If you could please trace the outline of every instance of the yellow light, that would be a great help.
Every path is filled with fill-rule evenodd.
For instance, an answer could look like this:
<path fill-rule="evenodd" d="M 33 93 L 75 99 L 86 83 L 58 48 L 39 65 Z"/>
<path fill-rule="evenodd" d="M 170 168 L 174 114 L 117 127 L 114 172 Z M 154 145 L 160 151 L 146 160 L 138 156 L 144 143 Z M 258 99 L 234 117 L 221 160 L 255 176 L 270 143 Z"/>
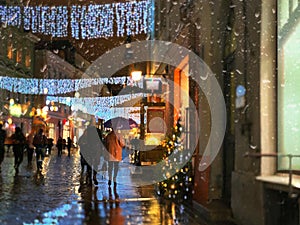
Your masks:
<path fill-rule="evenodd" d="M 170 187 L 171 189 L 175 189 L 175 185 L 173 183 Z"/>
<path fill-rule="evenodd" d="M 78 92 L 79 91 L 75 92 L 75 97 L 78 98 L 80 97 L 80 93 Z"/>
<path fill-rule="evenodd" d="M 12 119 L 10 118 L 8 118 L 7 122 L 9 123 L 7 124 L 12 124 Z"/>
<path fill-rule="evenodd" d="M 132 80 L 136 82 L 137 81 L 141 80 L 142 75 L 142 71 L 133 71 L 132 70 L 131 75 Z"/>
<path fill-rule="evenodd" d="M 9 102 L 11 107 L 13 104 L 14 106 L 14 99 L 11 98 Z"/>
<path fill-rule="evenodd" d="M 10 107 L 10 114 L 13 116 L 20 117 L 22 114 L 22 109 L 20 104 L 15 104 L 11 106 Z"/>

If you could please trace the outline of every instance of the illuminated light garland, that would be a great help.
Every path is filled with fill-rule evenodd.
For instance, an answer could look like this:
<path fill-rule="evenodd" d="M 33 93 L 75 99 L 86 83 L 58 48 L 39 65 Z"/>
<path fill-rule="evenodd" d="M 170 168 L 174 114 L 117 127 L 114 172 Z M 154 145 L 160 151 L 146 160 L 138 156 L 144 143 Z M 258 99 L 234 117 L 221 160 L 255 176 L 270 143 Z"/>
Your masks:
<path fill-rule="evenodd" d="M 16 6 L 0 6 L 0 22 L 3 23 L 8 26 L 13 26 L 20 27 L 21 23 L 21 11 L 20 7 Z"/>
<path fill-rule="evenodd" d="M 151 2 L 149 1 L 134 1 L 122 3 L 103 4 L 101 5 L 92 4 L 85 6 L 73 5 L 68 8 L 68 6 L 27 6 L 23 7 L 15 6 L 0 6 L 0 22 L 8 26 L 15 26 L 20 27 L 22 23 L 24 30 L 51 36 L 54 37 L 66 37 L 68 34 L 68 24 L 70 24 L 71 36 L 76 39 L 108 38 L 114 36 L 114 25 L 116 22 L 116 36 L 135 35 L 144 33 L 146 34 L 149 32 L 151 15 Z"/>
<path fill-rule="evenodd" d="M 75 98 L 65 97 L 47 96 L 46 101 L 53 102 L 55 102 L 63 104 L 70 106 L 73 111 L 80 110 L 86 111 L 90 113 L 95 115 L 99 113 L 104 108 L 110 108 L 115 107 L 122 104 L 123 103 L 130 100 L 144 97 L 145 94 L 141 93 L 142 94 L 132 94 L 116 96 L 104 97 L 93 97 Z"/>
<path fill-rule="evenodd" d="M 25 78 L 18 78 L 14 77 L 0 76 L 0 89 L 4 89 L 12 92 L 16 92 L 22 94 L 33 94 L 35 95 L 44 94 L 45 87 L 48 91 L 48 95 L 64 94 L 81 90 L 81 89 L 88 88 L 93 86 L 110 84 L 123 85 L 129 85 L 133 86 L 136 85 L 142 87 L 142 81 L 139 83 L 134 83 L 130 77 L 123 76 L 123 77 L 98 78 L 84 79 L 47 79 Z"/>

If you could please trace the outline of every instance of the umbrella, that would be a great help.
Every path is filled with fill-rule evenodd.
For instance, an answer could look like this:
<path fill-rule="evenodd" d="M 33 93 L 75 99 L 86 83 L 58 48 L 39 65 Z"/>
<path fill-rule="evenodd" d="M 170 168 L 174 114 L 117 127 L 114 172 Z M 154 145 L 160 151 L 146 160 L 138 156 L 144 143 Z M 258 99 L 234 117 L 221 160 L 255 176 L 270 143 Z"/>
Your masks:
<path fill-rule="evenodd" d="M 114 130 L 130 130 L 131 128 L 138 127 L 138 125 L 132 118 L 128 119 L 121 117 L 117 117 L 110 119 L 104 123 L 104 127 L 116 129 Z"/>

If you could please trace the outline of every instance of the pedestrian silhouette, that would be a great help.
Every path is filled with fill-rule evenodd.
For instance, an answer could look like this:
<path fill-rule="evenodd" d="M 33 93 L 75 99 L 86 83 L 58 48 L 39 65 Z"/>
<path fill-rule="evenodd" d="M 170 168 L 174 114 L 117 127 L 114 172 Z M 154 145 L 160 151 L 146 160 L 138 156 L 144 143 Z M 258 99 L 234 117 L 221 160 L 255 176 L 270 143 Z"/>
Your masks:
<path fill-rule="evenodd" d="M 68 157 L 70 157 L 72 144 L 72 140 L 69 136 L 67 139 L 67 143 Z"/>
<path fill-rule="evenodd" d="M 115 186 L 117 185 L 116 181 L 119 168 L 119 163 L 122 159 L 122 149 L 125 145 L 124 140 L 121 135 L 117 134 L 112 128 L 112 131 L 107 135 L 105 143 L 106 143 L 107 150 L 109 151 L 108 164 L 108 174 L 109 178 L 108 185 L 110 186 L 113 179 L 113 181 Z"/>
<path fill-rule="evenodd" d="M 63 140 L 61 136 L 60 135 L 57 141 L 56 146 L 58 150 L 58 157 L 61 157 L 62 153 L 63 145 Z"/>
<path fill-rule="evenodd" d="M 20 127 L 16 127 L 15 129 L 15 133 L 12 136 L 13 146 L 14 158 L 15 156 L 14 166 L 16 174 L 17 175 L 19 171 L 19 167 L 23 160 L 24 148 L 25 142 L 26 144 L 26 139 Z"/>
<path fill-rule="evenodd" d="M 47 138 L 44 134 L 44 133 L 43 129 L 39 129 L 38 133 L 34 136 L 33 143 L 36 149 L 36 156 L 37 172 L 41 172 L 42 170 L 43 161 L 46 153 L 46 149 L 48 142 Z"/>

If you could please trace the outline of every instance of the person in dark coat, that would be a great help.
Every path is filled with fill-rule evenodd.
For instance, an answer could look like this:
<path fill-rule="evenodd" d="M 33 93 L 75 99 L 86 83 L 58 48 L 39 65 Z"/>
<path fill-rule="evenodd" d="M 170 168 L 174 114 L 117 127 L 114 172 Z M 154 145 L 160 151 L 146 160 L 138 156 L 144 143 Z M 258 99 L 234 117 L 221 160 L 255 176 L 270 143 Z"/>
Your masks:
<path fill-rule="evenodd" d="M 70 157 L 71 150 L 72 144 L 72 140 L 69 136 L 67 139 L 67 143 L 68 157 Z"/>
<path fill-rule="evenodd" d="M 19 170 L 19 167 L 23 160 L 24 148 L 24 147 L 26 143 L 26 138 L 22 132 L 21 128 L 20 127 L 16 127 L 15 129 L 15 133 L 12 136 L 13 146 L 14 158 L 15 156 L 14 166 L 16 174 L 18 174 Z"/>
<path fill-rule="evenodd" d="M 60 135 L 57 141 L 56 146 L 58 150 L 58 157 L 61 157 L 62 153 L 63 145 L 63 140 L 61 136 Z"/>
<path fill-rule="evenodd" d="M 38 133 L 34 136 L 33 143 L 36 149 L 36 158 L 37 168 L 37 172 L 40 172 L 42 169 L 43 161 L 45 156 L 46 150 L 46 149 L 48 142 L 47 138 L 44 134 L 44 133 L 43 129 L 39 129 Z"/>

